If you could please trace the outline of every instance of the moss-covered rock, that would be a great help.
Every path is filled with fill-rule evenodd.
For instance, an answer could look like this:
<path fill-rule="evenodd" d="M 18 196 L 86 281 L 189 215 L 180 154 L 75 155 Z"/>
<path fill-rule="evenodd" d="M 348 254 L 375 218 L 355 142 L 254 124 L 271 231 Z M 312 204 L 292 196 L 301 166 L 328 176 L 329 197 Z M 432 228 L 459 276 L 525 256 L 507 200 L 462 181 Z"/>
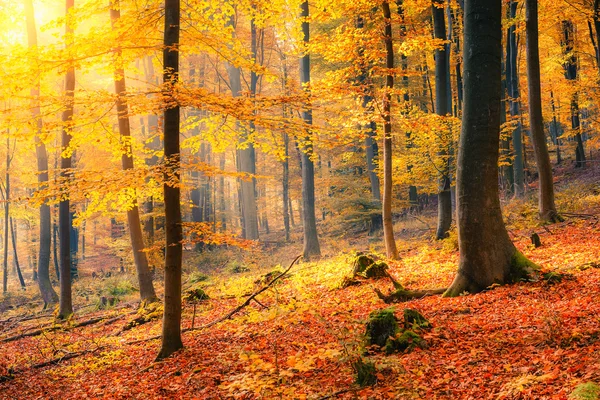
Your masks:
<path fill-rule="evenodd" d="M 358 252 L 355 257 L 353 263 L 353 275 L 364 273 L 367 268 L 376 262 L 373 256 L 365 254 L 361 252 Z"/>
<path fill-rule="evenodd" d="M 423 338 L 412 330 L 404 330 L 399 334 L 395 337 L 391 338 L 388 340 L 384 349 L 387 355 L 396 352 L 401 352 L 410 351 L 416 347 L 423 348 L 425 347 L 425 342 Z"/>
<path fill-rule="evenodd" d="M 187 301 L 201 301 L 210 299 L 210 298 L 203 289 L 199 288 L 195 288 L 187 291 L 185 297 L 183 298 Z"/>
<path fill-rule="evenodd" d="M 377 380 L 376 375 L 376 369 L 374 363 L 370 361 L 364 361 L 361 356 L 353 363 L 353 367 L 356 373 L 356 377 L 355 381 L 359 386 L 363 387 L 375 385 Z"/>
<path fill-rule="evenodd" d="M 369 320 L 366 325 L 366 331 L 365 333 L 367 345 L 378 345 L 381 349 L 385 347 L 387 342 L 390 337 L 395 337 L 398 332 L 398 324 L 395 317 L 393 308 L 386 308 L 388 309 L 379 310 L 372 312 L 369 317 Z"/>
<path fill-rule="evenodd" d="M 569 400 L 600 400 L 600 385 L 593 382 L 587 382 L 578 385 L 569 396 Z"/>
<path fill-rule="evenodd" d="M 418 311 L 413 309 L 406 308 L 403 312 L 404 320 L 404 325 L 405 329 L 421 329 L 426 330 L 432 327 L 431 323 Z"/>
<path fill-rule="evenodd" d="M 381 261 L 377 261 L 366 268 L 364 272 L 364 276 L 369 279 L 375 279 L 384 278 L 388 276 L 388 266 L 385 262 Z"/>

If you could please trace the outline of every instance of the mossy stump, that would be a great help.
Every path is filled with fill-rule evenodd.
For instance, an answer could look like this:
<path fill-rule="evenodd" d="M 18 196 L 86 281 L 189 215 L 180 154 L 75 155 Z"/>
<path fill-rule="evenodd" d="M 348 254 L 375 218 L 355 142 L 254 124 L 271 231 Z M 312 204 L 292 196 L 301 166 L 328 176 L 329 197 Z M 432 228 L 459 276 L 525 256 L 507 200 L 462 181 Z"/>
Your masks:
<path fill-rule="evenodd" d="M 354 259 L 353 266 L 353 275 L 361 274 L 365 272 L 368 267 L 375 263 L 376 260 L 372 256 L 365 254 L 359 251 Z"/>
<path fill-rule="evenodd" d="M 419 311 L 412 309 L 404 309 L 404 325 L 405 329 L 419 329 L 426 330 L 431 329 L 432 325 Z"/>
<path fill-rule="evenodd" d="M 191 289 L 187 291 L 185 297 L 183 298 L 187 301 L 201 301 L 210 299 L 210 297 L 206 294 L 204 290 L 200 288 L 194 288 L 196 289 Z"/>
<path fill-rule="evenodd" d="M 394 308 L 389 308 L 372 312 L 366 327 L 366 344 L 369 346 L 377 346 L 388 354 L 399 352 L 412 351 L 415 347 L 424 348 L 426 344 L 417 331 L 430 328 L 431 324 L 417 310 L 407 309 L 404 310 L 404 320 L 403 329 L 400 328 L 394 314 Z"/>
<path fill-rule="evenodd" d="M 366 325 L 366 337 L 368 345 L 378 345 L 381 349 L 385 347 L 387 342 L 390 337 L 394 337 L 397 333 L 399 328 L 395 317 L 393 307 L 381 310 L 375 311 L 370 314 L 369 319 Z"/>
<path fill-rule="evenodd" d="M 371 386 L 375 385 L 377 380 L 376 375 L 376 369 L 374 363 L 370 361 L 364 361 L 362 357 L 360 357 L 353 363 L 353 367 L 356 373 L 356 377 L 355 381 L 360 387 L 364 387 Z"/>

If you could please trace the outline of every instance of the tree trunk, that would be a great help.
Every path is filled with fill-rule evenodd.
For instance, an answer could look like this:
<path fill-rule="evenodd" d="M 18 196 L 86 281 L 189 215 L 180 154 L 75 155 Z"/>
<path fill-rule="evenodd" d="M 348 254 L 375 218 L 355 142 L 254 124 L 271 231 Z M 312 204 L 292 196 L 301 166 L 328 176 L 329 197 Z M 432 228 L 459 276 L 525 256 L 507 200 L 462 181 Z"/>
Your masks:
<path fill-rule="evenodd" d="M 17 247 L 16 232 L 16 228 L 14 225 L 12 216 L 10 219 L 10 225 L 11 239 L 13 250 L 13 260 L 19 281 L 21 286 L 24 291 L 26 286 L 20 267 L 18 257 Z"/>
<path fill-rule="evenodd" d="M 557 222 L 561 220 L 556 211 L 554 195 L 552 169 L 543 126 L 541 95 L 540 70 L 538 34 L 538 7 L 537 0 L 525 0 L 526 14 L 526 40 L 527 68 L 529 99 L 529 113 L 531 134 L 539 177 L 539 188 L 538 199 L 539 215 L 543 220 Z"/>
<path fill-rule="evenodd" d="M 69 59 L 69 65 L 66 73 L 65 84 L 65 92 L 66 102 L 62 117 L 63 126 L 61 140 L 61 147 L 63 151 L 67 151 L 69 156 L 65 157 L 61 155 L 60 164 L 61 176 L 66 194 L 59 204 L 59 231 L 60 245 L 59 249 L 60 253 L 60 294 L 58 319 L 66 319 L 73 313 L 71 283 L 71 224 L 70 201 L 68 197 L 68 183 L 71 178 L 72 173 L 71 169 L 72 165 L 70 143 L 73 124 L 74 95 L 75 83 L 75 69 L 72 61 Z M 74 22 L 69 15 L 74 6 L 74 0 L 66 0 L 66 32 L 65 37 L 67 50 L 73 46 L 73 26 Z"/>
<path fill-rule="evenodd" d="M 155 227 L 155 218 L 151 215 L 154 211 L 154 202 L 151 196 L 144 201 L 143 207 L 144 213 L 149 215 L 145 218 L 145 222 L 143 228 L 146 236 L 150 244 L 154 243 Z M 158 116 L 154 114 L 150 114 L 148 117 L 148 135 L 151 140 L 149 146 L 150 150 L 154 152 L 160 150 L 160 146 L 159 123 Z M 151 55 L 144 59 L 146 81 L 158 86 L 158 79 L 155 75 L 154 68 Z M 156 165 L 158 162 L 158 158 L 156 154 L 152 154 L 152 156 L 146 159 L 146 165 L 151 167 Z"/>
<path fill-rule="evenodd" d="M 593 18 L 595 31 L 596 43 L 596 54 L 597 66 L 600 74 L 600 0 L 594 0 Z"/>
<path fill-rule="evenodd" d="M 10 153 L 10 139 L 7 131 L 6 146 L 6 162 L 5 185 L 5 195 L 3 196 L 5 204 L 4 207 L 4 238 L 3 261 L 3 293 L 6 293 L 8 289 L 8 255 L 9 233 L 9 215 L 10 193 L 10 164 L 11 160 Z"/>
<path fill-rule="evenodd" d="M 516 121 L 515 128 L 512 133 L 513 154 L 514 190 L 515 197 L 523 197 L 524 193 L 524 161 L 523 152 L 522 129 L 520 118 L 520 110 L 519 103 L 520 95 L 517 60 L 518 52 L 516 29 L 515 25 L 511 25 L 508 30 L 506 63 L 507 82 L 509 98 L 509 107 L 511 118 Z M 510 8 L 509 15 L 512 20 L 516 17 L 518 2 L 514 0 L 510 0 Z"/>
<path fill-rule="evenodd" d="M 183 347 L 181 336 L 181 316 L 182 306 L 181 302 L 182 258 L 182 226 L 179 183 L 180 179 L 180 107 L 175 104 L 164 110 L 164 155 L 167 168 L 165 175 L 164 192 L 166 243 L 165 268 L 165 291 L 161 349 L 157 356 L 157 360 L 164 359 Z M 180 0 L 165 0 L 165 16 L 163 62 L 164 67 L 163 80 L 166 87 L 163 96 L 170 98 L 173 94 L 173 86 L 178 81 L 179 60 L 180 4 Z"/>
<path fill-rule="evenodd" d="M 436 113 L 441 116 L 447 116 L 451 109 L 449 106 L 449 99 L 451 94 L 449 90 L 450 81 L 449 76 L 449 47 L 446 43 L 443 49 L 439 49 L 435 50 L 435 56 L 436 72 L 435 76 L 436 98 Z M 450 187 L 451 187 L 449 165 L 449 161 L 444 161 L 444 166 L 441 170 L 441 175 L 439 179 L 438 198 L 438 219 L 437 224 L 436 239 L 440 240 L 446 238 L 452 222 L 452 204 Z M 434 0 L 432 7 L 434 34 L 435 38 L 443 40 L 447 39 L 446 34 L 444 14 L 445 15 L 443 0 Z M 450 158 L 449 149 L 445 149 L 438 154 L 443 158 Z"/>
<path fill-rule="evenodd" d="M 312 136 L 310 129 L 312 122 L 312 113 L 311 106 L 309 103 L 306 108 L 302 113 L 302 117 L 306 126 L 306 135 L 304 139 L 304 148 L 301 154 L 302 168 L 302 193 L 303 215 L 304 235 L 303 256 L 306 261 L 313 257 L 320 257 L 321 254 L 316 225 L 315 200 L 314 164 L 312 160 L 313 153 Z M 300 60 L 300 81 L 305 91 L 310 95 L 310 56 L 305 48 L 305 53 Z M 309 16 L 309 4 L 307 0 L 301 4 L 302 29 L 304 45 L 308 46 L 310 39 L 310 28 L 308 20 Z"/>
<path fill-rule="evenodd" d="M 458 158 L 457 180 L 458 232 L 460 254 L 458 274 L 444 296 L 457 296 L 464 292 L 478 292 L 495 283 L 505 283 L 519 278 L 515 273 L 518 269 L 524 272 L 532 264 L 518 252 L 510 240 L 502 219 L 499 197 L 498 180 L 498 165 L 500 130 L 501 73 L 502 51 L 501 26 L 501 2 L 490 0 L 470 0 L 465 3 L 464 52 L 464 106 Z"/>
<path fill-rule="evenodd" d="M 38 285 L 45 306 L 58 302 L 58 297 L 51 284 L 49 271 L 50 259 L 51 237 L 51 223 L 50 208 L 48 204 L 44 202 L 39 209 L 40 216 L 39 231 L 39 253 L 37 267 Z M 39 189 L 42 190 L 47 187 L 48 177 L 48 157 L 46 147 L 40 136 L 41 136 L 43 125 L 40 108 L 40 79 L 36 78 L 35 86 L 31 88 L 30 93 L 32 98 L 31 103 L 32 116 L 35 122 L 36 135 L 35 138 Z M 34 13 L 33 8 L 33 0 L 27 0 L 25 3 L 25 9 L 27 26 L 28 44 L 31 49 L 37 49 L 37 33 Z"/>
<path fill-rule="evenodd" d="M 392 142 L 391 119 L 391 91 L 393 88 L 393 76 L 391 71 L 394 67 L 394 60 L 392 36 L 391 13 L 389 3 L 387 0 L 382 3 L 383 16 L 385 20 L 384 39 L 386 51 L 386 67 L 389 71 L 386 76 L 386 84 L 383 102 L 384 134 L 383 145 L 383 181 L 384 179 L 383 192 L 382 213 L 384 236 L 387 257 L 393 259 L 398 259 L 399 256 L 394 237 L 393 229 L 392 208 L 392 191 L 393 187 L 392 176 Z"/>
<path fill-rule="evenodd" d="M 563 37 L 562 44 L 566 61 L 564 65 L 566 80 L 577 81 L 578 65 L 577 59 L 574 53 L 574 27 L 571 21 L 566 20 L 562 22 L 563 32 Z M 586 160 L 581 131 L 578 99 L 578 95 L 576 92 L 571 99 L 571 123 L 573 131 L 577 132 L 575 136 L 577 145 L 576 148 L 576 161 L 575 168 L 584 168 Z"/>
<path fill-rule="evenodd" d="M 157 299 L 152 280 L 152 275 L 149 268 L 144 243 L 137 199 L 137 192 L 134 188 L 134 195 L 132 207 L 127 212 L 127 216 L 132 250 L 137 273 L 140 292 L 140 298 L 142 302 L 155 302 Z M 118 46 L 114 52 L 114 62 L 115 66 L 114 77 L 115 92 L 117 96 L 116 105 L 119 130 L 123 147 L 122 162 L 122 168 L 126 171 L 134 169 L 133 151 L 131 143 L 131 132 L 130 128 L 128 104 L 126 98 L 126 84 L 123 65 L 122 67 L 122 54 L 121 50 Z M 111 0 L 110 18 L 113 29 L 117 29 L 120 22 L 120 11 L 119 0 Z"/>
<path fill-rule="evenodd" d="M 562 131 L 557 120 L 557 117 L 553 90 L 550 93 L 553 118 L 552 121 L 552 127 L 551 132 L 553 132 L 553 140 L 556 147 L 557 159 L 556 163 L 557 165 L 562 162 L 560 144 L 560 138 Z"/>

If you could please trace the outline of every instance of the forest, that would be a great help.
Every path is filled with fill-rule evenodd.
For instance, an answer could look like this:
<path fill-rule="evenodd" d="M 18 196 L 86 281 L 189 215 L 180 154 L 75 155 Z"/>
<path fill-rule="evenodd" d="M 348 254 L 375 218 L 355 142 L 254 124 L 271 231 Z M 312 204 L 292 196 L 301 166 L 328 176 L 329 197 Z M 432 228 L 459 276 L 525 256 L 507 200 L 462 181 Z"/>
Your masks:
<path fill-rule="evenodd" d="M 0 2 L 0 275 L 0 399 L 551 399 L 600 400 L 600 0 L 101 0 L 23 0 Z"/>

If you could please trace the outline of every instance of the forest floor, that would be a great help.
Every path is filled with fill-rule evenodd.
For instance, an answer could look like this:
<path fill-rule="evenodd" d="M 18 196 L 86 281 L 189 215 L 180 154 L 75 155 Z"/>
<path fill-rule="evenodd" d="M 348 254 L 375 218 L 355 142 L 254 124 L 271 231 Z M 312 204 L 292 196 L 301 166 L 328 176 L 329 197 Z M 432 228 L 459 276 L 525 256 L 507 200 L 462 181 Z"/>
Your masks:
<path fill-rule="evenodd" d="M 379 248 L 364 235 L 347 238 L 330 237 L 323 240 L 326 255 L 320 261 L 296 264 L 286 276 L 233 317 L 206 329 L 196 329 L 227 314 L 265 283 L 258 279 L 268 271 L 285 269 L 300 251 L 300 244 L 267 250 L 258 249 L 245 254 L 231 250 L 187 256 L 184 289 L 201 288 L 211 297 L 194 305 L 188 301 L 184 302 L 183 328 L 197 328 L 183 333 L 184 349 L 162 362 L 153 362 L 159 347 L 160 319 L 123 331 L 124 326 L 136 316 L 135 292 L 128 291 L 132 277 L 121 275 L 104 278 L 83 277 L 75 286 L 76 316 L 63 326 L 54 324 L 52 312 L 39 312 L 39 305 L 26 304 L 0 313 L 0 399 L 73 399 L 96 398 L 125 399 L 343 399 L 567 399 L 578 384 L 600 381 L 600 186 L 593 170 L 577 176 L 573 171 L 561 171 L 557 204 L 566 221 L 545 227 L 536 221 L 534 200 L 509 202 L 503 206 L 510 234 L 518 248 L 546 271 L 558 271 L 566 275 L 558 282 L 543 280 L 492 288 L 482 293 L 449 299 L 432 296 L 393 305 L 400 319 L 404 308 L 418 309 L 434 327 L 422 334 L 427 346 L 391 355 L 371 351 L 367 356 L 363 347 L 365 323 L 372 311 L 389 307 L 378 298 L 373 289 L 389 292 L 392 287 L 389 280 L 363 280 L 359 285 L 340 288 L 342 280 L 351 274 L 354 251 Z M 422 228 L 433 224 L 433 212 L 398 223 L 400 260 L 390 263 L 390 273 L 405 286 L 412 289 L 429 289 L 449 286 L 457 269 L 456 235 L 442 242 L 433 241 L 431 231 Z M 356 384 L 353 363 L 359 358 L 372 360 L 376 367 L 376 385 L 362 388 Z M 100 288 L 115 296 L 128 293 L 116 306 L 97 310 Z M 534 231 L 541 237 L 542 246 L 534 249 L 529 238 Z M 20 303 L 16 294 L 3 302 Z M 77 327 L 78 322 L 91 321 L 90 325 Z M 12 336 L 31 334 L 17 339 Z"/>

